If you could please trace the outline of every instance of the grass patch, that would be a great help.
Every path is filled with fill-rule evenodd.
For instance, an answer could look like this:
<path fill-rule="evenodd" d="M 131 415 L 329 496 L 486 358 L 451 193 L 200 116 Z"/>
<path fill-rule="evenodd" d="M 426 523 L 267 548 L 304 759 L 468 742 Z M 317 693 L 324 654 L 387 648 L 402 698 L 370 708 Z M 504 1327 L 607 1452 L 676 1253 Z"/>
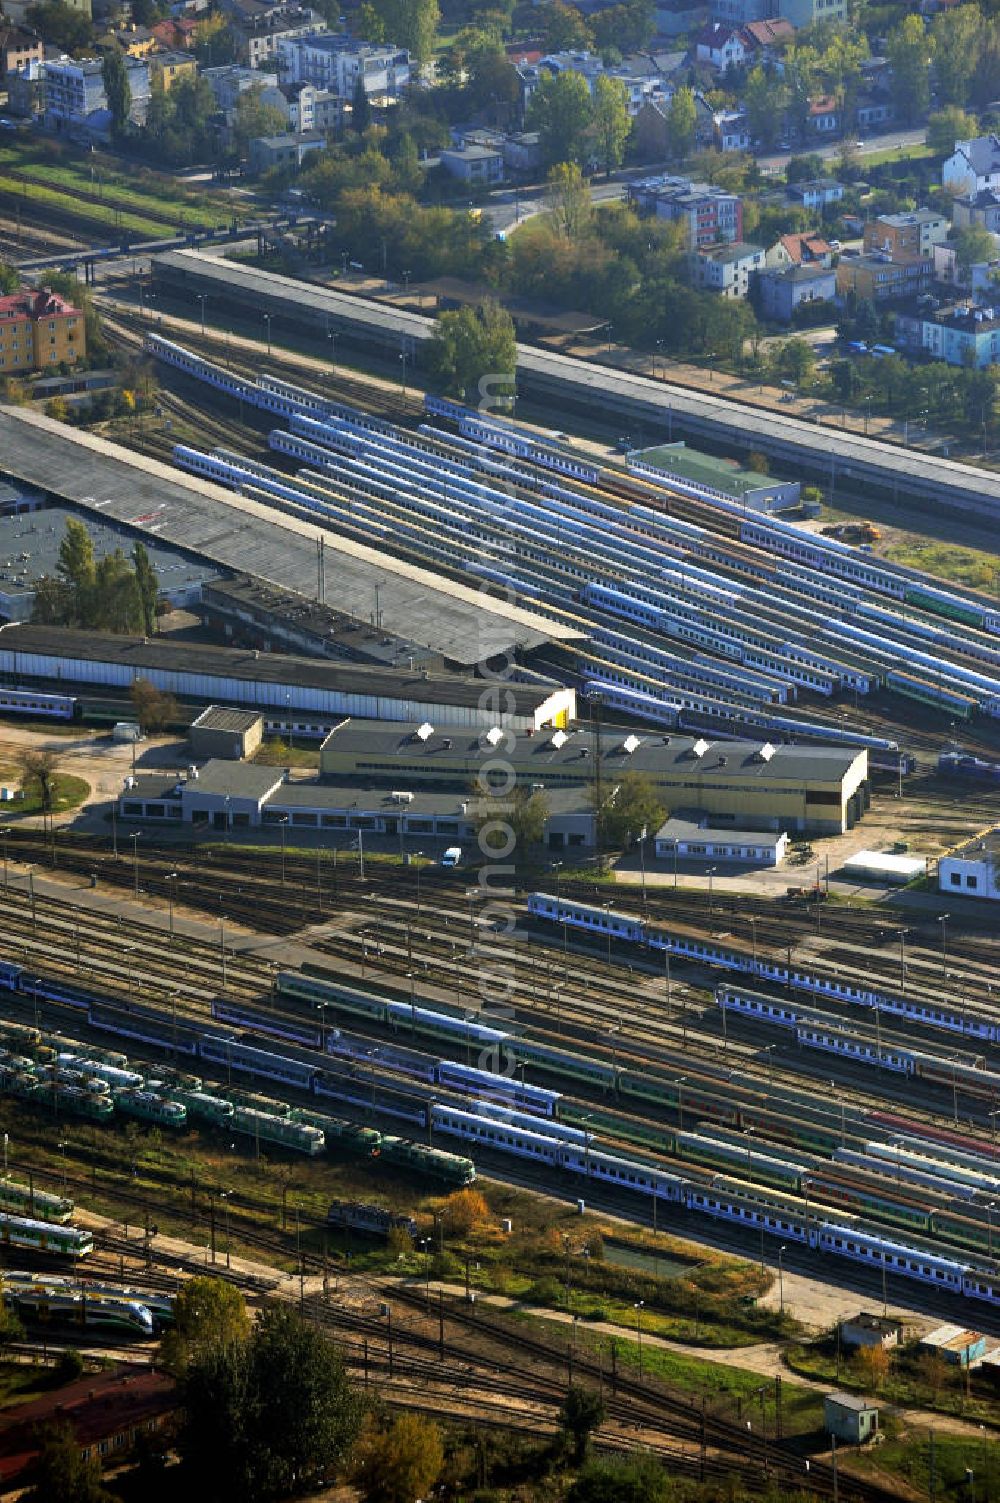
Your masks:
<path fill-rule="evenodd" d="M 58 1376 L 54 1367 L 3 1360 L 0 1364 L 0 1409 L 31 1400 L 61 1384 L 63 1379 Z"/>
<path fill-rule="evenodd" d="M 172 181 L 157 178 L 146 170 L 127 175 L 102 158 L 97 160 L 91 173 L 91 159 L 84 165 L 63 154 L 56 154 L 47 143 L 42 147 L 20 144 L 0 149 L 0 168 L 15 169 L 30 175 L 44 185 L 77 193 L 98 193 L 109 205 L 148 215 L 171 227 L 203 225 L 214 228 L 227 227 L 232 217 L 231 208 L 208 195 L 181 192 Z"/>
<path fill-rule="evenodd" d="M 972 1497 L 967 1470 L 974 1473 L 976 1494 L 981 1499 L 994 1499 L 1000 1471 L 1000 1446 L 940 1431 L 934 1434 L 932 1463 L 932 1444 L 929 1434 L 918 1432 L 887 1440 L 875 1451 L 865 1450 L 851 1454 L 851 1468 L 871 1472 L 895 1474 L 922 1493 L 943 1500 L 961 1500 L 965 1503 Z"/>
<path fill-rule="evenodd" d="M 914 1347 L 902 1347 L 893 1353 L 889 1371 L 878 1387 L 879 1399 L 902 1408 L 924 1409 L 961 1417 L 975 1423 L 1000 1428 L 1000 1400 L 976 1373 L 970 1374 L 970 1395 L 966 1398 L 964 1373 L 949 1367 L 939 1369 Z M 835 1342 L 831 1337 L 806 1345 L 793 1345 L 786 1350 L 785 1359 L 791 1371 L 835 1388 L 868 1393 L 872 1392 L 872 1378 L 860 1359 L 843 1354 L 838 1364 Z"/>
<path fill-rule="evenodd" d="M 23 202 L 48 207 L 77 221 L 91 223 L 116 232 L 128 231 L 144 238 L 163 238 L 166 231 L 172 227 L 167 219 L 154 220 L 118 210 L 106 205 L 86 203 L 71 193 L 32 184 L 27 185 L 0 173 L 0 192 Z"/>
<path fill-rule="evenodd" d="M 943 580 L 982 590 L 989 590 L 995 587 L 1000 566 L 1000 555 L 960 545 L 914 537 L 891 545 L 884 550 L 884 557 L 889 560 L 922 570 Z"/>
<path fill-rule="evenodd" d="M 926 142 L 913 144 L 902 147 L 875 152 L 866 152 L 859 154 L 859 162 L 863 170 L 872 167 L 910 160 L 928 159 L 936 155 L 932 148 Z"/>
<path fill-rule="evenodd" d="M 56 773 L 53 779 L 53 797 L 49 812 L 56 814 L 66 813 L 79 807 L 91 792 L 91 785 L 85 780 L 73 775 Z M 13 819 L 40 815 L 43 811 L 42 799 L 39 793 L 30 793 L 5 808 L 4 818 Z"/>
<path fill-rule="evenodd" d="M 318 770 L 320 763 L 319 746 L 293 746 L 281 738 L 265 738 L 252 759 L 257 765 Z"/>

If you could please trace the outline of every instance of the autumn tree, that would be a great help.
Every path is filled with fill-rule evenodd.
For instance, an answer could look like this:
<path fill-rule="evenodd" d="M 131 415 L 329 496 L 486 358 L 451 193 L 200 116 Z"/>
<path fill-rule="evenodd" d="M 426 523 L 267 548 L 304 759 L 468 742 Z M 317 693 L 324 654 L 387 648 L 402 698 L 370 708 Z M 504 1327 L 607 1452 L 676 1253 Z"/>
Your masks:
<path fill-rule="evenodd" d="M 441 1471 L 444 1460 L 444 1449 L 440 1429 L 434 1422 L 421 1415 L 404 1413 L 397 1416 L 387 1429 L 379 1429 L 372 1423 L 363 1431 L 356 1449 L 352 1472 L 353 1480 L 366 1503 L 413 1503 L 428 1495 Z"/>
<path fill-rule="evenodd" d="M 939 1352 L 934 1350 L 926 1350 L 918 1356 L 916 1365 L 918 1374 L 921 1380 L 931 1394 L 931 1402 L 935 1407 L 938 1403 L 943 1389 L 951 1376 L 951 1372 L 946 1362 Z"/>
<path fill-rule="evenodd" d="M 601 74 L 596 79 L 592 104 L 592 127 L 596 148 L 596 155 L 607 176 L 622 165 L 631 126 L 628 111 L 628 96 L 624 81 L 611 75 Z"/>
<path fill-rule="evenodd" d="M 592 41 L 590 29 L 582 13 L 575 5 L 563 3 L 563 0 L 552 0 L 541 6 L 539 13 L 545 52 L 555 52 L 588 50 Z"/>
<path fill-rule="evenodd" d="M 130 697 L 136 717 L 143 732 L 155 734 L 163 731 L 178 720 L 180 712 L 176 699 L 171 695 L 159 690 L 146 678 L 136 677 L 130 688 Z"/>
<path fill-rule="evenodd" d="M 579 1464 L 585 1459 L 593 1432 L 601 1425 L 605 1416 L 605 1407 L 602 1397 L 596 1391 L 573 1385 L 568 1390 L 560 1410 L 560 1426 L 564 1433 L 572 1442 L 575 1462 Z"/>
<path fill-rule="evenodd" d="M 43 813 L 51 812 L 55 800 L 56 782 L 58 776 L 56 752 L 41 748 L 23 747 L 17 754 L 17 763 L 20 774 L 22 788 L 26 796 L 37 795 Z"/>
<path fill-rule="evenodd" d="M 176 1296 L 173 1321 L 161 1340 L 159 1355 L 160 1365 L 178 1377 L 205 1351 L 212 1348 L 226 1348 L 246 1342 L 252 1328 L 243 1295 L 232 1285 L 223 1280 L 207 1276 L 195 1276 L 182 1285 Z"/>
<path fill-rule="evenodd" d="M 864 1385 L 876 1393 L 880 1392 L 891 1369 L 891 1352 L 880 1343 L 876 1343 L 860 1347 L 855 1355 L 854 1360 Z"/>
<path fill-rule="evenodd" d="M 589 226 L 593 217 L 593 206 L 589 187 L 578 165 L 572 162 L 562 162 L 553 166 L 547 175 L 546 195 L 551 225 L 560 236 L 569 240 L 576 240 Z"/>
<path fill-rule="evenodd" d="M 441 1214 L 450 1236 L 467 1237 L 475 1228 L 488 1220 L 490 1215 L 488 1203 L 482 1193 L 472 1188 L 463 1188 L 452 1193 L 444 1201 Z"/>

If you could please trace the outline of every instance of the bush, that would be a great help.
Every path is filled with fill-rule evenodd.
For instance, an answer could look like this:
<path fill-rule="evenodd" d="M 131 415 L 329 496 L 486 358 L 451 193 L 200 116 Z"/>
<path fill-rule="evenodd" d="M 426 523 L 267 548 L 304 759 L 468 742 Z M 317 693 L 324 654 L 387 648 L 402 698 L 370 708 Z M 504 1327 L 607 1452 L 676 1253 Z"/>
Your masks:
<path fill-rule="evenodd" d="M 75 1348 L 67 1348 L 61 1353 L 54 1370 L 54 1375 L 60 1385 L 77 1380 L 83 1375 L 85 1368 L 84 1360 L 80 1352 Z"/>

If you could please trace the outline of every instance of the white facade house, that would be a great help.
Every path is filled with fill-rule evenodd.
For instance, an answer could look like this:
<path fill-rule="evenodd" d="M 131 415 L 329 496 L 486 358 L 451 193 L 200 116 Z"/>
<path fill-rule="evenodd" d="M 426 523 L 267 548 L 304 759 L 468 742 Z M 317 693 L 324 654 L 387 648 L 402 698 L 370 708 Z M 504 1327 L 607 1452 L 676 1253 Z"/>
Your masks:
<path fill-rule="evenodd" d="M 744 299 L 748 296 L 752 274 L 764 268 L 766 251 L 763 247 L 742 242 L 728 244 L 700 249 L 692 259 L 693 277 L 696 286 L 731 299 Z"/>
<path fill-rule="evenodd" d="M 1000 856 L 1000 826 L 984 832 L 940 858 L 938 868 L 938 887 L 941 894 L 953 897 L 970 896 L 997 900 L 1000 896 L 1000 882 L 998 878 L 998 860 Z"/>
<path fill-rule="evenodd" d="M 945 187 L 968 194 L 978 194 L 990 189 L 1000 188 L 1000 137 L 992 133 L 986 136 L 956 142 L 952 155 L 945 160 L 942 167 L 942 182 Z"/>
<path fill-rule="evenodd" d="M 469 144 L 464 147 L 442 150 L 440 154 L 440 164 L 450 175 L 471 186 L 492 185 L 502 182 L 504 175 L 504 161 L 501 152 L 482 145 Z"/>
<path fill-rule="evenodd" d="M 663 860 L 680 860 L 701 864 L 715 862 L 760 867 L 776 867 L 784 860 L 788 842 L 788 833 L 711 828 L 692 820 L 675 817 L 667 820 L 654 835 L 656 858 Z"/>
<path fill-rule="evenodd" d="M 286 83 L 308 83 L 348 101 L 353 98 L 360 77 L 367 97 L 374 102 L 396 102 L 411 80 L 410 54 L 404 49 L 355 43 L 339 35 L 308 35 L 279 40 L 277 54 L 282 81 Z"/>

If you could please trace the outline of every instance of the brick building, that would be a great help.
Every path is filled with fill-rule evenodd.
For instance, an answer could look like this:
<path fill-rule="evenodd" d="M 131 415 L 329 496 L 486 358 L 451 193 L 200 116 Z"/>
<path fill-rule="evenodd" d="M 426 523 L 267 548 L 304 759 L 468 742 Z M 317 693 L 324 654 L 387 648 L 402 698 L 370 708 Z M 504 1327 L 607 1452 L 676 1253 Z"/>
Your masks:
<path fill-rule="evenodd" d="M 84 313 L 62 297 L 45 289 L 26 290 L 0 298 L 0 376 L 40 370 L 48 366 L 79 361 L 86 355 Z"/>

